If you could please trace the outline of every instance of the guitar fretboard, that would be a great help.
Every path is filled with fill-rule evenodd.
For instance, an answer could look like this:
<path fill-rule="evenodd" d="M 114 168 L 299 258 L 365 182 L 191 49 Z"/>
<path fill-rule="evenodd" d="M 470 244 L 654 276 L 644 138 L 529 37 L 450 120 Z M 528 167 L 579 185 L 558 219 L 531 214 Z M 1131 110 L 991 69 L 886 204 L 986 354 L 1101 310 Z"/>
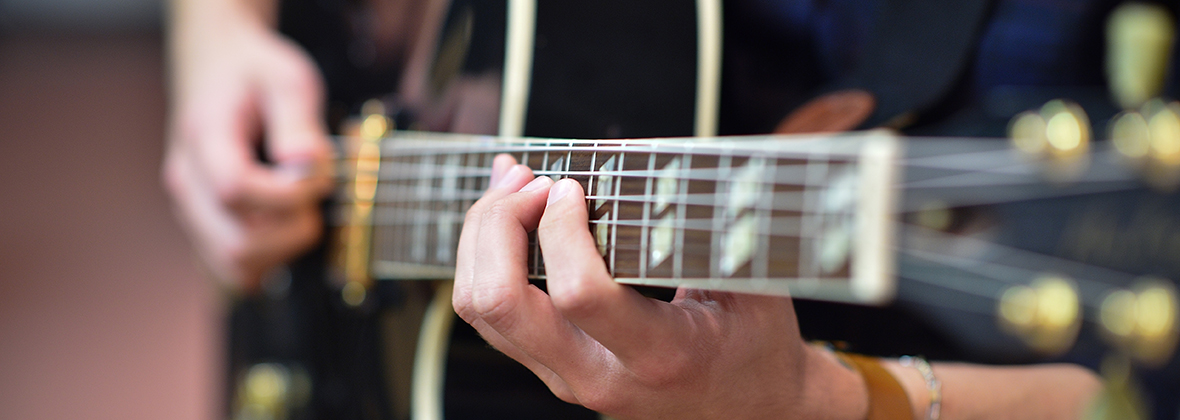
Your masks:
<path fill-rule="evenodd" d="M 626 283 L 807 296 L 829 300 L 880 301 L 891 293 L 891 234 L 897 140 L 879 133 L 805 139 L 755 137 L 713 142 L 674 140 L 570 140 L 516 139 L 505 141 L 489 137 L 402 133 L 384 142 L 372 221 L 372 271 L 377 278 L 400 279 L 446 278 L 452 275 L 457 241 L 466 210 L 480 197 L 487 186 L 492 158 L 506 152 L 541 176 L 576 179 L 586 191 L 591 230 L 607 268 L 618 281 Z M 543 255 L 533 237 L 528 262 L 530 277 L 545 278 Z M 340 211 L 337 222 L 347 224 L 348 211 Z M 337 202 L 346 207 L 350 200 L 346 192 Z"/>

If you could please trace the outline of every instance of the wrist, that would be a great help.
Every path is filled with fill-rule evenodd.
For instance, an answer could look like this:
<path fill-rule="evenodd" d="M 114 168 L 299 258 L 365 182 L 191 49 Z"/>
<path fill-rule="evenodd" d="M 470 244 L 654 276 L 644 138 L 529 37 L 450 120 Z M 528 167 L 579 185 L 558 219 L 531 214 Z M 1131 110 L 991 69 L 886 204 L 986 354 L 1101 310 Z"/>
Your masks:
<path fill-rule="evenodd" d="M 806 346 L 801 394 L 801 418 L 819 418 L 864 420 L 867 416 L 869 407 L 869 396 L 864 379 L 855 368 L 844 363 L 831 351 L 818 346 Z"/>

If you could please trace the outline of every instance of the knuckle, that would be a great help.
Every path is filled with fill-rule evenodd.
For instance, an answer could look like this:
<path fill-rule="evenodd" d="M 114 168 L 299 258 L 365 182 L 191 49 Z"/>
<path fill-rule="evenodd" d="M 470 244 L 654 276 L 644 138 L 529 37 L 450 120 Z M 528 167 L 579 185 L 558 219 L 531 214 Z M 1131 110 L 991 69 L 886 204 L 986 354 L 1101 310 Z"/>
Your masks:
<path fill-rule="evenodd" d="M 511 208 L 506 201 L 500 200 L 491 204 L 487 210 L 483 214 L 481 225 L 500 225 L 516 220 Z"/>
<path fill-rule="evenodd" d="M 505 287 L 488 287 L 472 298 L 471 306 L 476 318 L 480 319 L 496 330 L 502 331 L 512 329 L 514 322 L 514 314 L 516 306 L 516 301 L 512 295 Z"/>
<path fill-rule="evenodd" d="M 218 258 L 224 266 L 238 270 L 243 269 L 251 265 L 254 261 L 254 253 L 242 242 L 230 242 L 218 245 L 215 245 Z"/>
<path fill-rule="evenodd" d="M 459 317 L 469 324 L 470 324 L 479 318 L 471 303 L 471 298 L 469 290 L 463 290 L 457 285 L 452 294 L 452 306 Z"/>
<path fill-rule="evenodd" d="M 609 413 L 618 411 L 627 405 L 626 394 L 622 392 L 616 392 L 614 387 L 608 386 L 601 386 L 598 384 L 590 384 L 592 385 L 583 387 L 574 392 L 577 402 L 587 408 L 599 412 Z"/>
<path fill-rule="evenodd" d="M 319 92 L 319 76 L 315 69 L 297 57 L 288 57 L 284 64 L 276 67 L 275 81 L 280 88 L 303 95 L 315 94 Z"/>
<path fill-rule="evenodd" d="M 666 351 L 654 352 L 649 360 L 633 364 L 631 370 L 634 374 L 637 381 L 650 388 L 657 389 L 662 389 L 674 386 L 680 386 L 686 383 L 685 378 L 690 377 L 695 369 L 699 369 L 700 364 L 694 365 L 693 360 L 689 352 L 678 348 L 674 348 Z"/>
<path fill-rule="evenodd" d="M 486 205 L 482 199 L 471 206 L 466 213 L 464 220 L 465 226 L 477 226 L 482 218 Z"/>
<path fill-rule="evenodd" d="M 550 294 L 551 300 L 556 308 L 567 316 L 578 318 L 593 317 L 601 312 L 604 304 L 587 285 L 591 283 L 586 274 L 582 273 L 572 278 L 561 279 L 562 286 L 558 287 L 551 286 Z"/>
<path fill-rule="evenodd" d="M 564 402 L 571 404 L 578 404 L 579 401 L 576 397 L 568 388 L 564 387 L 560 387 L 551 385 L 549 388 L 552 393 L 559 399 Z"/>
<path fill-rule="evenodd" d="M 229 204 L 239 203 L 246 198 L 246 186 L 242 176 L 236 176 L 228 174 L 227 175 L 213 180 L 213 191 L 219 202 Z"/>

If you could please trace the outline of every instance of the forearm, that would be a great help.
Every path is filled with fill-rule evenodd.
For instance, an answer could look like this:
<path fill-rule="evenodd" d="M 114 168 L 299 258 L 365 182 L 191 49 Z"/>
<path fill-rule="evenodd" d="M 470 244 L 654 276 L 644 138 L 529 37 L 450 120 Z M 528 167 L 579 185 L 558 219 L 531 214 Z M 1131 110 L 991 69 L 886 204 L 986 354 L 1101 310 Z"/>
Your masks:
<path fill-rule="evenodd" d="M 175 81 L 185 79 L 187 72 L 197 71 L 202 60 L 222 54 L 226 43 L 231 42 L 244 30 L 267 30 L 276 26 L 277 17 L 278 0 L 171 0 L 168 9 L 168 31 L 167 56 L 173 89 L 179 88 Z"/>
<path fill-rule="evenodd" d="M 254 18 L 273 27 L 276 22 L 279 0 L 171 0 L 169 6 L 169 23 L 173 28 L 184 29 L 180 33 L 185 33 L 192 24 L 200 25 L 225 18 L 230 15 Z"/>
<path fill-rule="evenodd" d="M 950 420 L 989 419 L 1079 419 L 1087 404 L 1101 388 L 1101 383 L 1095 374 L 1085 368 L 1067 364 L 1000 367 L 953 363 L 933 363 L 933 370 L 941 385 L 942 396 L 941 419 Z M 930 392 L 921 373 L 913 367 L 902 366 L 894 359 L 884 359 L 883 364 L 902 384 L 910 398 L 916 419 L 924 419 L 930 403 Z"/>

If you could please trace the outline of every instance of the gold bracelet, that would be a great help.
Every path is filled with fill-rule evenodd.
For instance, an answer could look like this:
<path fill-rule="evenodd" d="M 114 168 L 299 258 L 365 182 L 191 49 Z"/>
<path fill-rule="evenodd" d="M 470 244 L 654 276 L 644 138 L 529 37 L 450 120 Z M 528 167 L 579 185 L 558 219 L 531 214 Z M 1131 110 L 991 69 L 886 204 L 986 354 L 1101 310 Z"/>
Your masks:
<path fill-rule="evenodd" d="M 940 412 L 942 400 L 941 387 L 941 383 L 934 374 L 931 365 L 924 358 L 917 356 L 903 356 L 898 359 L 900 365 L 906 367 L 913 367 L 923 376 L 926 386 L 930 393 L 930 401 L 925 418 L 928 420 L 938 420 L 940 417 Z"/>

